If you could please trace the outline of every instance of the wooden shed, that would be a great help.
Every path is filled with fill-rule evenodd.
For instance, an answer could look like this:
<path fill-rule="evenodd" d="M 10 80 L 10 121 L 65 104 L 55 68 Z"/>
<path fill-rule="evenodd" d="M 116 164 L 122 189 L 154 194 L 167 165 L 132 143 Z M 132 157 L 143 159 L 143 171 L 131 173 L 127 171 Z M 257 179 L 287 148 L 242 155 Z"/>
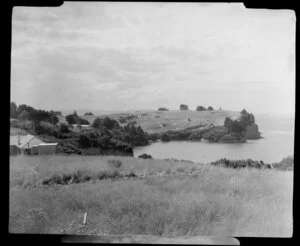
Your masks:
<path fill-rule="evenodd" d="M 48 155 L 55 154 L 57 143 L 42 143 L 38 145 L 38 151 L 39 155 L 46 155 L 44 154 Z"/>

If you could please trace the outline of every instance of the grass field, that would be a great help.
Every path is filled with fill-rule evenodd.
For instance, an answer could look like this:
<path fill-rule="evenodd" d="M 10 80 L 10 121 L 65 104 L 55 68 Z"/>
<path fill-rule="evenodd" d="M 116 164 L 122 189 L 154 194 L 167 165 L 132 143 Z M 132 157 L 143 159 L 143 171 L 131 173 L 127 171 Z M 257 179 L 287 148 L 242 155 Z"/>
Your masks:
<path fill-rule="evenodd" d="M 104 235 L 137 235 L 178 236 L 225 236 L 292 237 L 292 211 L 293 171 L 246 169 L 237 170 L 181 161 L 138 159 L 130 157 L 100 156 L 39 156 L 31 157 L 18 156 L 10 158 L 10 191 L 9 232 L 14 233 L 44 233 L 67 234 Z M 89 175 L 95 175 L 98 171 L 107 172 L 113 170 L 120 173 L 134 172 L 138 177 L 128 178 L 105 179 L 101 180 L 93 179 L 87 182 L 65 185 L 43 185 L 43 180 L 57 175 L 61 176 L 74 173 L 79 170 Z M 107 161 L 118 160 L 123 164 L 119 167 L 115 167 Z M 83 224 L 83 214 L 87 212 L 87 225 Z"/>
<path fill-rule="evenodd" d="M 157 133 L 172 130 L 181 130 L 190 127 L 201 125 L 215 124 L 216 125 L 223 125 L 226 116 L 230 116 L 233 120 L 239 116 L 239 112 L 222 110 L 204 111 L 199 112 L 190 110 L 189 111 L 172 110 L 168 111 L 149 111 L 145 112 L 146 115 L 142 116 L 142 112 L 138 113 L 134 113 L 140 117 L 134 120 L 142 127 L 144 131 L 151 133 Z M 125 116 L 130 114 L 128 113 L 121 113 L 117 114 L 113 114 L 105 115 L 113 119 L 118 120 L 120 116 Z M 91 124 L 97 116 L 83 116 L 83 118 L 87 119 Z M 187 120 L 189 117 L 190 121 Z M 99 117 L 104 117 L 103 115 Z"/>

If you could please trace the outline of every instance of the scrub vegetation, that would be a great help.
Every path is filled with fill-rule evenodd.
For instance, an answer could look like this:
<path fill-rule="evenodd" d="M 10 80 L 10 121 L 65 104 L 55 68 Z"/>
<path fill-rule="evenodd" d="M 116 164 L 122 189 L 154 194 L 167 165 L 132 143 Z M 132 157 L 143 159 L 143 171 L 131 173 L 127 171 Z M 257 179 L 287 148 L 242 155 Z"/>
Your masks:
<path fill-rule="evenodd" d="M 64 156 L 40 156 L 28 157 L 20 156 L 10 157 L 10 208 L 9 231 L 13 233 L 46 233 L 78 235 L 139 235 L 176 236 L 212 236 L 221 235 L 225 236 L 288 237 L 292 236 L 292 209 L 293 171 L 274 169 L 242 168 L 225 168 L 220 166 L 206 165 L 189 161 L 148 159 L 116 156 L 80 156 L 76 155 Z M 83 224 L 83 214 L 87 212 L 87 223 Z M 290 162 L 294 158 L 290 157 L 282 162 Z"/>

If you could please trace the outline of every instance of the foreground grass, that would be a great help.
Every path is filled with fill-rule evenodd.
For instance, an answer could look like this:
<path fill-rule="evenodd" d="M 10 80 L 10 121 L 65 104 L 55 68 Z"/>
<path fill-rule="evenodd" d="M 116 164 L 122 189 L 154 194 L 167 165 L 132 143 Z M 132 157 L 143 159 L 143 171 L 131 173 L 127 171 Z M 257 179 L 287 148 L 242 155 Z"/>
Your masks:
<path fill-rule="evenodd" d="M 158 160 L 148 160 L 125 157 L 74 156 L 36 157 L 23 157 L 19 156 L 10 158 L 10 211 L 9 230 L 13 233 L 39 233 L 105 235 L 132 235 L 136 234 L 145 235 L 174 236 L 245 236 L 288 237 L 292 236 L 292 197 L 293 171 L 245 169 L 238 170 L 192 163 Z M 42 181 L 54 175 L 70 174 L 80 170 L 91 174 L 94 173 L 116 170 L 120 173 L 134 172 L 139 177 L 128 179 L 108 179 L 68 185 L 57 185 L 43 186 Z M 121 160 L 122 164 L 119 168 L 108 164 L 108 160 Z M 87 224 L 83 225 L 83 214 L 87 212 Z"/>

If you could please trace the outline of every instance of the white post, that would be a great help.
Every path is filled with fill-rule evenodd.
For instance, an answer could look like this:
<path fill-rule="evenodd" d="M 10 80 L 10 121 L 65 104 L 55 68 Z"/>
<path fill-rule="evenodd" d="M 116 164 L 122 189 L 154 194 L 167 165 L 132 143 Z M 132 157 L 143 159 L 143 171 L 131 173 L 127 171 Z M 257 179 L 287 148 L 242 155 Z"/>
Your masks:
<path fill-rule="evenodd" d="M 85 225 L 86 223 L 87 213 L 85 213 L 84 216 L 83 224 Z"/>

